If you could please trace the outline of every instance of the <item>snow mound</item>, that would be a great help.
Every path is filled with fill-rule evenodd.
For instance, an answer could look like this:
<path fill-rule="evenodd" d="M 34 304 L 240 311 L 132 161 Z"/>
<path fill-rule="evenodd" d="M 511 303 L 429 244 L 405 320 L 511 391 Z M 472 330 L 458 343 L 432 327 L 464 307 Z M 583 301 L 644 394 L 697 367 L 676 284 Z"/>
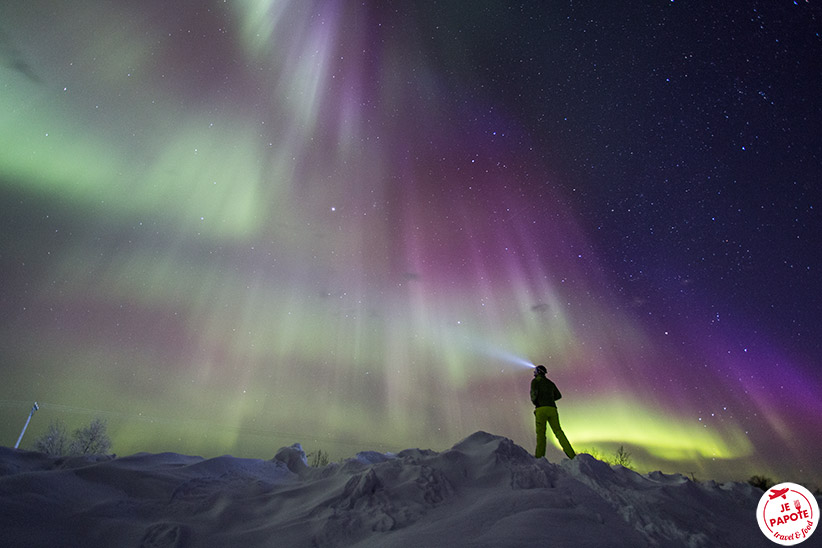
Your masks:
<path fill-rule="evenodd" d="M 311 468 L 299 443 L 279 450 L 271 461 L 226 456 L 210 459 L 166 453 L 155 455 L 142 453 L 122 458 L 105 457 L 52 458 L 39 454 L 0 447 L 0 526 L 4 545 L 21 547 L 50 546 L 131 546 L 143 548 L 230 546 L 382 547 L 401 546 L 508 546 L 713 547 L 767 544 L 755 521 L 755 510 L 762 491 L 745 484 L 696 483 L 681 475 L 639 474 L 618 466 L 612 467 L 585 454 L 558 464 L 536 458 L 506 438 L 479 431 L 443 452 L 409 449 L 396 454 L 368 451 L 322 468 Z"/>

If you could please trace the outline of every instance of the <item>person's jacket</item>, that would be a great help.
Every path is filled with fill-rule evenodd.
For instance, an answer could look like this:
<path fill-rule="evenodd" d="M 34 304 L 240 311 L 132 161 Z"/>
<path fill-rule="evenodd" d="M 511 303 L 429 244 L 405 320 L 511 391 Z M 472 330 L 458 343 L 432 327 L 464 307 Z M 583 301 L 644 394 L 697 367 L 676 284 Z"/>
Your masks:
<path fill-rule="evenodd" d="M 560 391 L 554 383 L 543 375 L 539 375 L 531 381 L 531 400 L 535 407 L 540 407 L 547 406 L 556 407 L 556 401 L 562 397 Z"/>

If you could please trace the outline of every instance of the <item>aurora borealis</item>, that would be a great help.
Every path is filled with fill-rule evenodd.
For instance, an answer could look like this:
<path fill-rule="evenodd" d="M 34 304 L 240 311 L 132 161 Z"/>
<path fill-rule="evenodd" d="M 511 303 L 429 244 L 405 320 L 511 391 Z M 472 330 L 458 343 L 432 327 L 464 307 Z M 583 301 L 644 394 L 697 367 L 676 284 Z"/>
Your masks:
<path fill-rule="evenodd" d="M 3 237 L 0 245 L 3 444 L 12 446 L 33 400 L 42 403 L 22 446 L 58 418 L 73 426 L 97 415 L 107 418 L 116 453 L 168 451 L 269 458 L 277 448 L 297 441 L 340 458 L 364 449 L 443 448 L 480 429 L 533 448 L 528 362 L 542 363 L 563 392 L 559 416 L 576 449 L 628 447 L 640 468 L 740 479 L 762 472 L 780 480 L 822 483 L 822 424 L 820 254 L 820 9 L 805 2 L 742 2 L 716 9 L 677 0 L 604 10 L 592 2 L 366 2 L 275 0 L 204 2 L 34 2 L 0 6 L 0 180 Z"/>

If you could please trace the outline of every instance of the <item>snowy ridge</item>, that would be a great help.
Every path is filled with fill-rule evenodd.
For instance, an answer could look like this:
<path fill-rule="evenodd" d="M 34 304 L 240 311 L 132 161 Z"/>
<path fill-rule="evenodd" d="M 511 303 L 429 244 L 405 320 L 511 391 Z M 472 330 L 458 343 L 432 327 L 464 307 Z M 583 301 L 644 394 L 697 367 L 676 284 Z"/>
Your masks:
<path fill-rule="evenodd" d="M 666 547 L 765 546 L 771 544 L 758 529 L 754 511 L 763 492 L 746 484 L 696 483 L 680 475 L 651 474 L 641 475 L 621 467 L 611 467 L 585 454 L 558 464 L 535 458 L 508 439 L 479 431 L 444 452 L 410 449 L 395 454 L 359 453 L 356 457 L 321 468 L 309 468 L 300 444 L 280 449 L 271 461 L 226 456 L 210 459 L 172 454 L 62 459 L 0 447 L 0 530 L 8 546 L 130 546 L 144 548 L 196 546 L 304 546 L 308 547 L 463 546 L 662 546 Z"/>

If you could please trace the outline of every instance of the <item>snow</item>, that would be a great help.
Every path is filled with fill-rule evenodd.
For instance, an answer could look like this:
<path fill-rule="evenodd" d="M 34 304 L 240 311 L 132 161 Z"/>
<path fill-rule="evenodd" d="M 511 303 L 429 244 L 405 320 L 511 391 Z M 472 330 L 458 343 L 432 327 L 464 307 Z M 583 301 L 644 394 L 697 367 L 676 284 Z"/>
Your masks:
<path fill-rule="evenodd" d="M 49 546 L 130 546 L 143 548 L 232 546 L 379 547 L 469 546 L 474 547 L 558 546 L 591 547 L 680 547 L 773 546 L 759 530 L 754 514 L 763 491 L 743 483 L 695 482 L 681 475 L 639 474 L 619 466 L 612 467 L 585 454 L 558 463 L 536 458 L 506 438 L 478 431 L 443 453 L 412 448 L 393 455 L 367 451 L 349 459 L 320 468 L 309 467 L 300 444 L 280 449 L 271 461 L 224 456 L 210 459 L 169 453 L 65 458 L 55 458 L 36 453 L 0 447 L 0 545 L 20 547 Z"/>

